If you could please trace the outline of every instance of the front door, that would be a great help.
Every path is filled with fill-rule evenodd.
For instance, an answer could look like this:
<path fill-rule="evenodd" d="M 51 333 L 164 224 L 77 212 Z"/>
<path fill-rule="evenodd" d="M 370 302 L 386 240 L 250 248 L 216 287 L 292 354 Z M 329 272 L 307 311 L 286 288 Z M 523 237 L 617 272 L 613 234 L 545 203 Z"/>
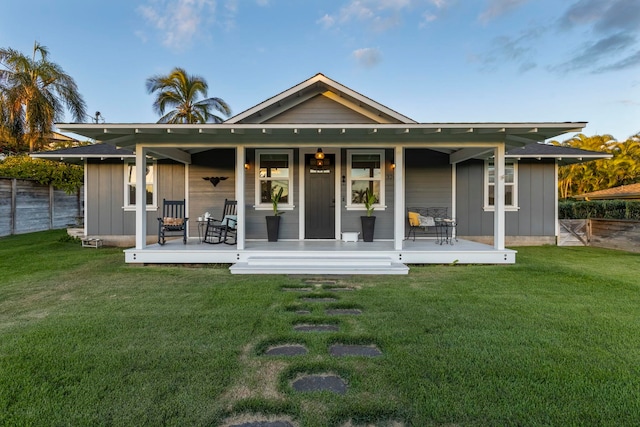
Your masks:
<path fill-rule="evenodd" d="M 322 165 L 319 165 L 313 154 L 305 154 L 305 239 L 335 239 L 335 154 L 326 154 Z"/>

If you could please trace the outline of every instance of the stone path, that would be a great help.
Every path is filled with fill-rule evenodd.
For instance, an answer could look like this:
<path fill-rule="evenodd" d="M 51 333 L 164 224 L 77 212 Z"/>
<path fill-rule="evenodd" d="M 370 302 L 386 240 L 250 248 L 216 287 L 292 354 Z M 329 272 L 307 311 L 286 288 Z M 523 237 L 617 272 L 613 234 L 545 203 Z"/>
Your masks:
<path fill-rule="evenodd" d="M 312 322 L 303 318 L 317 311 L 317 306 L 327 316 L 334 318 L 341 316 L 353 317 L 362 315 L 364 310 L 359 306 L 340 304 L 338 293 L 358 291 L 356 287 L 344 286 L 333 280 L 307 279 L 299 286 L 286 286 L 281 288 L 283 292 L 296 292 L 300 293 L 298 300 L 304 303 L 302 307 L 291 311 L 302 318 L 292 325 L 293 332 L 302 334 L 329 333 L 340 331 L 340 321 L 332 320 L 313 319 Z M 318 392 L 326 392 L 344 395 L 350 392 L 348 381 L 335 372 L 307 372 L 303 371 L 297 373 L 294 379 L 288 382 L 293 392 L 312 394 Z M 324 354 L 336 359 L 348 357 L 362 357 L 371 358 L 383 356 L 383 352 L 374 343 L 356 344 L 347 342 L 343 343 L 336 342 L 330 345 Z M 312 354 L 303 343 L 304 339 L 298 342 L 287 342 L 268 346 L 258 357 L 264 358 L 273 357 L 277 360 L 296 359 L 311 357 L 316 359 L 323 354 Z M 223 424 L 229 427 L 300 427 L 297 423 L 287 416 L 279 417 L 272 415 L 268 417 L 246 413 L 241 422 Z M 345 341 L 350 341 L 349 337 L 345 337 Z M 347 425 L 352 425 L 347 421 Z M 329 296 L 330 291 L 333 295 Z"/>

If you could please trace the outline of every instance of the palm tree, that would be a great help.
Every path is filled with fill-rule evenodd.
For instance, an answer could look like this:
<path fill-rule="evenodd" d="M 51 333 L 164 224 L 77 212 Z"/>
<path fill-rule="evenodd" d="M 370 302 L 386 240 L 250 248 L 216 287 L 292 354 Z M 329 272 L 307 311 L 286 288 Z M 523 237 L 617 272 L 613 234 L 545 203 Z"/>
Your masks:
<path fill-rule="evenodd" d="M 190 75 L 183 69 L 176 67 L 167 76 L 157 75 L 147 79 L 146 86 L 148 93 L 158 92 L 153 105 L 154 111 L 161 115 L 158 123 L 178 124 L 183 123 L 204 123 L 211 122 L 220 123 L 225 120 L 212 112 L 213 109 L 228 117 L 231 113 L 231 109 L 225 101 L 219 98 L 207 98 L 208 85 L 202 76 Z M 196 100 L 199 95 L 206 99 Z M 172 110 L 165 114 L 168 108 Z"/>
<path fill-rule="evenodd" d="M 35 41 L 32 56 L 29 57 L 11 48 L 0 48 L 0 101 L 2 125 L 8 132 L 19 140 L 28 142 L 30 151 L 34 150 L 38 144 L 41 144 L 45 135 L 51 132 L 54 122 L 64 120 L 65 105 L 75 121 L 82 122 L 86 116 L 86 105 L 72 77 L 64 72 L 62 68 L 48 59 L 49 50 L 44 46 Z"/>

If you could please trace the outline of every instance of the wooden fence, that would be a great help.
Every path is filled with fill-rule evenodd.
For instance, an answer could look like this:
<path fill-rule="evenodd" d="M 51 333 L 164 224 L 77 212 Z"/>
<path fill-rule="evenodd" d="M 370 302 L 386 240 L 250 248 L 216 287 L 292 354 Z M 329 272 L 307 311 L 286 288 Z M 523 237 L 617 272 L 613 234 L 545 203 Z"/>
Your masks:
<path fill-rule="evenodd" d="M 558 246 L 566 246 L 587 245 L 597 247 L 616 249 L 633 252 L 640 252 L 640 221 L 630 220 L 602 219 L 582 219 L 580 220 L 560 220 L 560 229 L 561 231 L 558 242 Z"/>
<path fill-rule="evenodd" d="M 67 195 L 64 191 L 56 189 L 49 185 L 42 185 L 29 180 L 0 178 L 0 236 L 63 228 L 82 221 L 83 213 L 82 189 L 78 194 Z"/>

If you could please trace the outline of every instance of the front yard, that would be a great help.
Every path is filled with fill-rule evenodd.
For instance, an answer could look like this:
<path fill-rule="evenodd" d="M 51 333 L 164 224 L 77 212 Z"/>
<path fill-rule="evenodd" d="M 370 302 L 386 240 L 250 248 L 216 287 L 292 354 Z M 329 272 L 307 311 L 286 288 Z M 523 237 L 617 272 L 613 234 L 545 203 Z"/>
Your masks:
<path fill-rule="evenodd" d="M 120 248 L 83 249 L 78 242 L 61 242 L 61 230 L 0 238 L 0 425 L 137 425 L 228 425 L 251 419 L 286 419 L 299 426 L 367 425 L 542 425 L 640 425 L 640 255 L 602 249 L 544 247 L 518 248 L 517 264 L 498 266 L 412 266 L 409 276 L 323 278 L 311 283 L 304 277 L 230 275 L 226 267 L 147 266 L 143 268 L 126 265 Z M 305 373 L 333 373 L 346 381 L 347 393 L 293 391 L 292 381 Z M 333 357 L 328 348 L 334 343 L 374 345 L 383 353 L 378 357 Z M 263 352 L 274 344 L 303 345 L 309 352 L 296 356 L 266 356 Z M 296 324 L 337 326 L 334 332 L 302 332 L 293 330 Z M 328 315 L 327 309 L 341 310 L 350 314 Z"/>

